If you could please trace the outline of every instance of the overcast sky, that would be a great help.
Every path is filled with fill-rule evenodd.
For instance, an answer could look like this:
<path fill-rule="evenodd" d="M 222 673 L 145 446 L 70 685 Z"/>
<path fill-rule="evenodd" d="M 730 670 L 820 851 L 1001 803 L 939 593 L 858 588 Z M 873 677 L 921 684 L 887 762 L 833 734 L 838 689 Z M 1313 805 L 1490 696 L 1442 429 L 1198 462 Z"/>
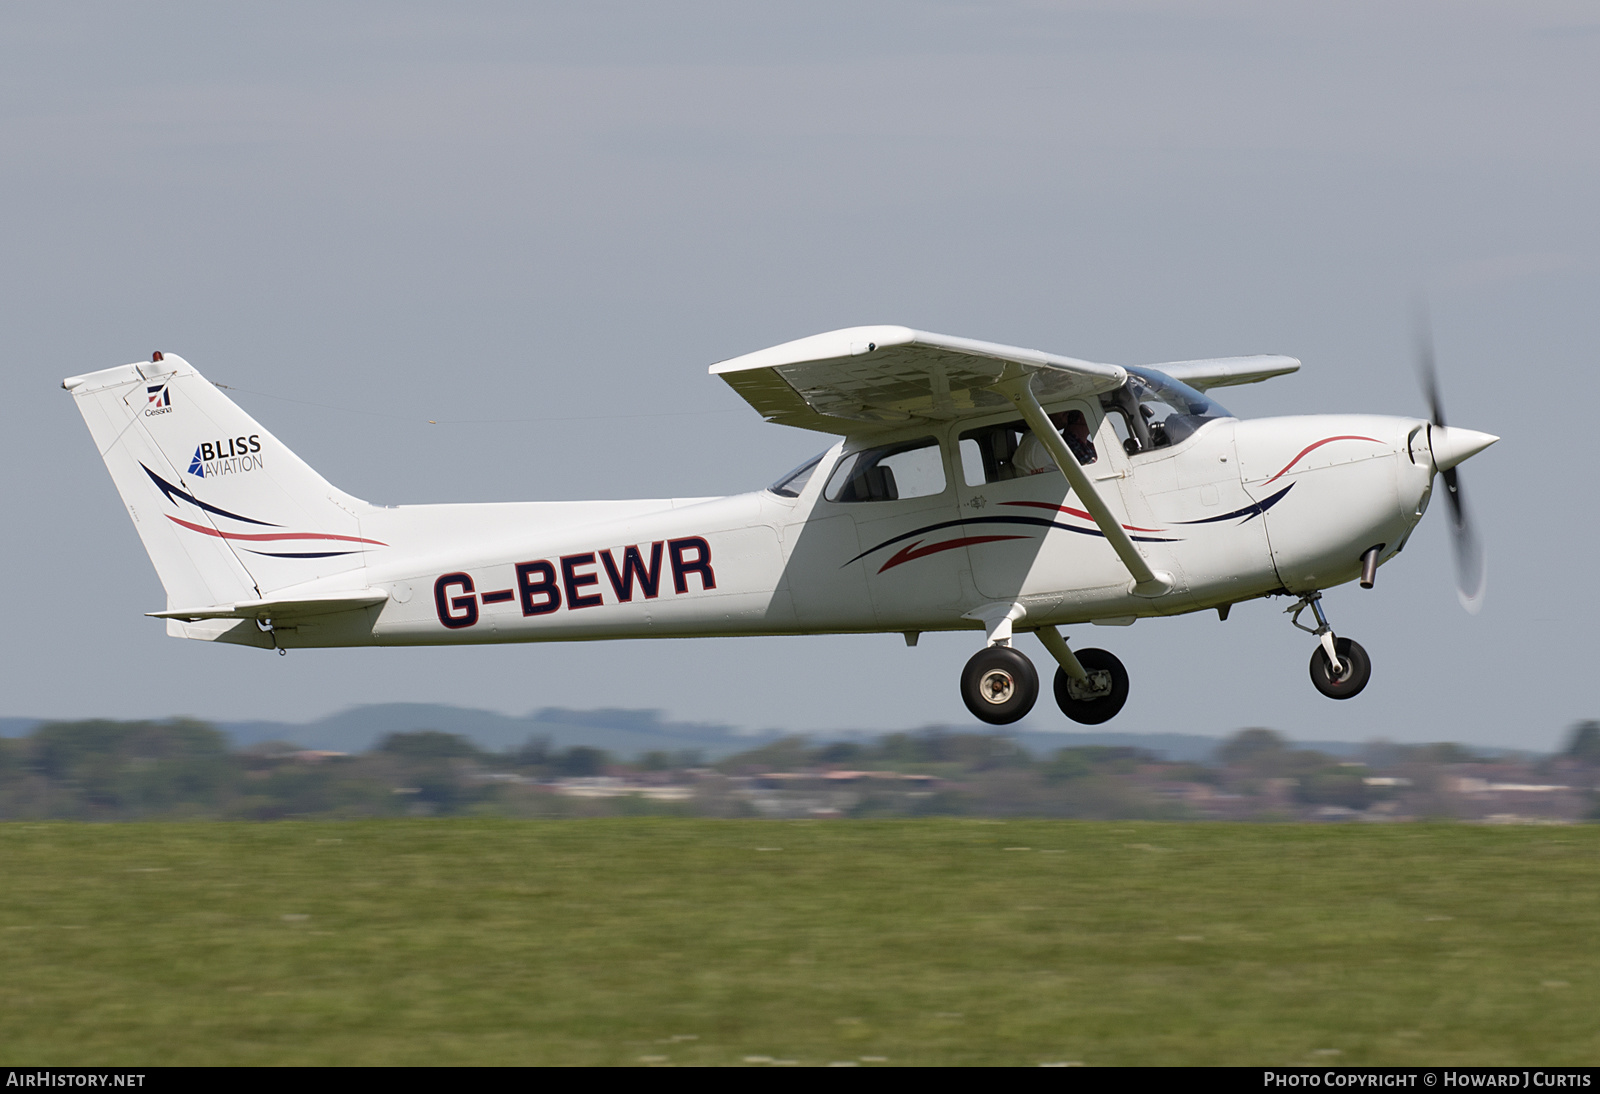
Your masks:
<path fill-rule="evenodd" d="M 978 634 L 931 636 L 907 650 L 898 635 L 268 653 L 167 638 L 153 619 L 165 597 L 60 378 L 170 351 L 182 354 L 339 487 L 377 503 L 703 495 L 759 488 L 826 441 L 765 423 L 705 368 L 710 362 L 841 325 L 888 322 L 1124 364 L 1267 351 L 1302 358 L 1299 375 L 1217 394 L 1241 416 L 1340 411 L 1421 414 L 1411 363 L 1410 303 L 1420 288 L 1431 300 L 1449 421 L 1504 437 L 1462 474 L 1491 556 L 1487 605 L 1473 618 L 1456 604 L 1442 504 L 1369 593 L 1346 585 L 1325 599 L 1336 629 L 1361 641 L 1375 661 L 1371 686 L 1354 702 L 1321 699 L 1306 676 L 1311 646 L 1270 601 L 1123 629 L 1074 628 L 1073 643 L 1110 647 L 1130 668 L 1133 698 L 1111 729 L 1219 733 L 1264 724 L 1298 737 L 1439 739 L 1551 748 L 1575 719 L 1600 715 L 1589 628 L 1597 618 L 1594 369 L 1600 322 L 1600 10 L 1593 3 L 808 3 L 24 4 L 0 8 L 0 326 L 9 349 L 5 459 L 0 715 L 310 719 L 360 702 L 445 701 L 517 713 L 545 705 L 661 707 L 675 717 L 794 729 L 970 724 L 956 682 Z M 1028 725 L 1067 728 L 1045 693 Z"/>

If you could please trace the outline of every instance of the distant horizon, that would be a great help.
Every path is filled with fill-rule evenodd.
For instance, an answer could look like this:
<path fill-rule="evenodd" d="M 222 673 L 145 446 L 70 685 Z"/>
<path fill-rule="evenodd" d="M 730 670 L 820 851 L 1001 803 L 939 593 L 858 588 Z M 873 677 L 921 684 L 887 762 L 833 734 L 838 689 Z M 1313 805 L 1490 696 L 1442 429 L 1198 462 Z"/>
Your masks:
<path fill-rule="evenodd" d="M 156 717 L 104 715 L 58 716 L 0 715 L 0 737 L 21 738 L 43 724 L 97 720 L 127 722 L 189 719 L 217 726 L 232 737 L 244 731 L 247 739 L 235 742 L 241 747 L 271 738 L 263 734 L 267 727 L 306 730 L 361 718 L 364 713 L 415 708 L 474 721 L 588 729 L 601 733 L 618 730 L 672 738 L 714 738 L 731 743 L 744 740 L 754 743 L 789 737 L 821 739 L 873 739 L 891 734 L 936 731 L 951 733 L 982 733 L 1033 738 L 1044 746 L 1053 738 L 1147 738 L 1156 749 L 1157 742 L 1178 740 L 1220 742 L 1245 729 L 1268 728 L 1293 744 L 1353 755 L 1362 747 L 1378 743 L 1412 746 L 1447 742 L 1492 753 L 1551 754 L 1561 751 L 1578 721 L 1562 728 L 1553 749 L 1536 749 L 1513 743 L 1468 742 L 1440 735 L 1421 740 L 1400 740 L 1379 734 L 1353 739 L 1300 734 L 1274 726 L 1239 726 L 1225 732 L 1215 732 L 1067 724 L 1046 728 L 1041 720 L 1005 726 L 930 721 L 893 728 L 831 727 L 758 727 L 674 718 L 666 708 L 612 706 L 581 708 L 541 705 L 519 714 L 455 703 L 404 700 L 384 703 L 354 703 L 304 721 L 258 718 L 204 717 L 180 712 Z M 456 725 L 394 727 L 392 733 L 434 728 L 474 738 L 474 732 Z"/>

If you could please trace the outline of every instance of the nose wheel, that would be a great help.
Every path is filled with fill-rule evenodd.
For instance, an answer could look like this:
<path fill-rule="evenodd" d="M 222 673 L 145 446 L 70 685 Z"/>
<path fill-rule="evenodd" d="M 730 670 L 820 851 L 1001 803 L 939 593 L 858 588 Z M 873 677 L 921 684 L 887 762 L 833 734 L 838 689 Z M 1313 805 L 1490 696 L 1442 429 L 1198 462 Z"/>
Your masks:
<path fill-rule="evenodd" d="M 1034 705 L 1039 691 L 1038 675 L 1033 665 L 1026 656 L 1009 646 L 993 645 L 979 651 L 969 660 L 962 673 L 961 684 L 962 697 L 969 711 L 980 720 L 990 724 L 1001 725 L 1015 722 L 1027 715 Z"/>
<path fill-rule="evenodd" d="M 1317 636 L 1320 642 L 1311 659 L 1309 669 L 1313 685 L 1324 696 L 1338 700 L 1353 698 L 1365 688 L 1371 676 L 1371 660 L 1364 648 L 1351 639 L 1337 637 L 1328 623 L 1320 603 L 1320 593 L 1310 593 L 1287 610 L 1292 613 L 1291 622 L 1297 628 Z M 1299 623 L 1299 617 L 1308 606 L 1319 624 L 1315 628 Z"/>
<path fill-rule="evenodd" d="M 1340 664 L 1339 669 L 1335 670 L 1326 650 L 1319 645 L 1313 654 L 1310 663 L 1310 674 L 1313 684 L 1320 693 L 1332 699 L 1349 699 L 1360 693 L 1370 679 L 1371 665 L 1369 656 L 1359 644 L 1348 638 L 1336 638 L 1335 645 Z"/>

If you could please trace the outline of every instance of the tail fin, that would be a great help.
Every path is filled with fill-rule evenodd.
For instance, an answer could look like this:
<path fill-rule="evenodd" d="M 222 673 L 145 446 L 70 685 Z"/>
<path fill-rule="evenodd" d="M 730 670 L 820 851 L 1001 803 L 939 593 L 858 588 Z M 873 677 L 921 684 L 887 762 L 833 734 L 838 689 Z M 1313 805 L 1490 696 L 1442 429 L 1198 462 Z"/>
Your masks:
<path fill-rule="evenodd" d="M 169 610 L 206 607 L 262 598 L 271 592 L 364 567 L 367 551 L 386 546 L 360 535 L 360 517 L 370 506 L 335 489 L 180 357 L 157 354 L 153 362 L 127 365 L 67 379 L 62 384 L 73 395 L 167 593 Z M 187 631 L 177 623 L 178 633 L 194 637 L 221 637 Z"/>

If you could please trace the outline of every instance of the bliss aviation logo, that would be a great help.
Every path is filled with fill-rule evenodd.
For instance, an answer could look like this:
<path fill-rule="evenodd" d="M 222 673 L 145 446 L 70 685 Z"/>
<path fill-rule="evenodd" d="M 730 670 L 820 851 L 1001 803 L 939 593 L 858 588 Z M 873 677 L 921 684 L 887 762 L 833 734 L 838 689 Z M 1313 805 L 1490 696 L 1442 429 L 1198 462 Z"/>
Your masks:
<path fill-rule="evenodd" d="M 213 477 L 257 470 L 264 465 L 259 454 L 261 450 L 259 435 L 253 434 L 219 441 L 203 442 L 197 446 L 187 472 L 199 478 Z"/>

